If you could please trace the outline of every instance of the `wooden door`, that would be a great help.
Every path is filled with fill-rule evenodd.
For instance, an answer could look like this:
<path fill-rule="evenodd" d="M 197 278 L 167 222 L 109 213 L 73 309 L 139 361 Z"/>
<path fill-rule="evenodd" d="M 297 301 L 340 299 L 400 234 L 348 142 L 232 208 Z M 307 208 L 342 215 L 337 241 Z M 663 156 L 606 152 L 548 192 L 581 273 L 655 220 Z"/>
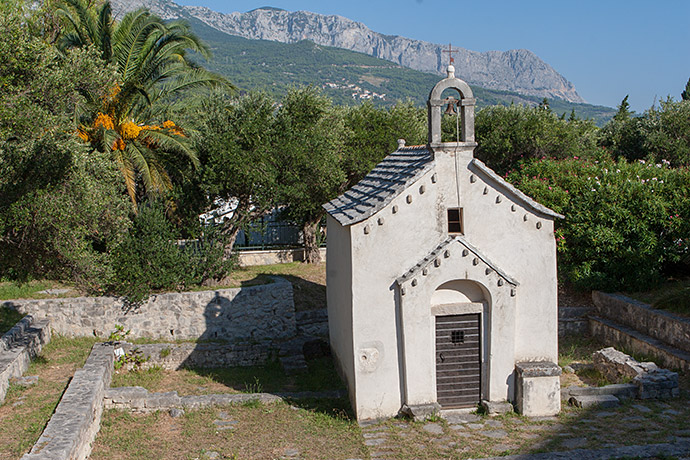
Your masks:
<path fill-rule="evenodd" d="M 437 402 L 444 408 L 463 408 L 476 406 L 480 400 L 481 371 L 480 352 L 480 313 L 472 314 L 436 316 L 436 366 Z"/>

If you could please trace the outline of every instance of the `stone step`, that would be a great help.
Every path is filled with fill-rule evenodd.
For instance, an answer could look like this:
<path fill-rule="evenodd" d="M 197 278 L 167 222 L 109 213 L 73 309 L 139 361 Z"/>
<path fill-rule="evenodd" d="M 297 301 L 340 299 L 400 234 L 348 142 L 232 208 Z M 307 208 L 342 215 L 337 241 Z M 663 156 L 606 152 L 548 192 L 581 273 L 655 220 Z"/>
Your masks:
<path fill-rule="evenodd" d="M 561 399 L 568 400 L 574 396 L 598 396 L 609 395 L 617 397 L 619 399 L 635 399 L 638 392 L 638 387 L 634 384 L 613 384 L 600 387 L 579 387 L 573 386 L 561 389 Z"/>
<path fill-rule="evenodd" d="M 659 340 L 645 334 L 630 327 L 622 325 L 612 320 L 594 316 L 589 318 L 590 332 L 592 336 L 597 338 L 606 343 L 618 347 L 633 351 L 642 355 L 654 357 L 658 364 L 665 367 L 673 369 L 679 369 L 690 371 L 690 353 L 671 346 Z"/>
<path fill-rule="evenodd" d="M 568 403 L 576 407 L 585 408 L 595 407 L 602 408 L 611 408 L 616 407 L 620 404 L 620 400 L 616 396 L 605 394 L 599 395 L 583 395 L 571 396 Z"/>

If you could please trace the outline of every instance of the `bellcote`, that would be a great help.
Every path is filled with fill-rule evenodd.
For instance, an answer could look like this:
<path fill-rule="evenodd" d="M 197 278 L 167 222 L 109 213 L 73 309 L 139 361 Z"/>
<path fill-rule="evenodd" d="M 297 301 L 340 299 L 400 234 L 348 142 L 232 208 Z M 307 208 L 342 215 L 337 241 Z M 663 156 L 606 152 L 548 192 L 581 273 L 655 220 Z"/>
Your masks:
<path fill-rule="evenodd" d="M 467 83 L 455 77 L 455 66 L 449 65 L 447 69 L 447 77 L 435 85 L 431 92 L 427 103 L 428 107 L 428 141 L 431 147 L 442 147 L 441 127 L 442 111 L 445 107 L 445 113 L 459 113 L 459 144 L 475 146 L 474 123 L 474 109 L 476 102 L 471 89 Z M 447 89 L 453 89 L 457 91 L 459 98 L 451 96 L 442 99 L 442 94 Z M 456 142 L 444 144 L 458 144 Z"/>

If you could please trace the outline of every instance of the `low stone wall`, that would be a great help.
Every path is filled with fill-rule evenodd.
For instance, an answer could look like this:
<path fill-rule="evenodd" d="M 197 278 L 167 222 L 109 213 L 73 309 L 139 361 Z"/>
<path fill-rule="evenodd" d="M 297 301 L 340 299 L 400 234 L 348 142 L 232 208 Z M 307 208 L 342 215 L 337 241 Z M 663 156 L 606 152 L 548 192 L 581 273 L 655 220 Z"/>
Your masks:
<path fill-rule="evenodd" d="M 40 353 L 42 347 L 50 341 L 50 325 L 48 320 L 36 321 L 30 316 L 26 316 L 0 338 L 0 404 L 4 401 L 9 385 L 10 378 L 20 378 L 28 368 L 31 359 Z"/>
<path fill-rule="evenodd" d="M 592 309 L 589 307 L 569 307 L 559 306 L 558 311 L 558 335 L 562 336 L 587 333 L 589 328 L 588 321 L 588 316 Z"/>
<path fill-rule="evenodd" d="M 604 317 L 642 332 L 647 335 L 680 349 L 690 353 L 690 320 L 661 310 L 654 309 L 649 305 L 618 294 L 610 294 L 594 291 L 592 297 L 595 304 L 598 316 Z"/>
<path fill-rule="evenodd" d="M 296 328 L 292 286 L 286 279 L 275 277 L 271 284 L 241 288 L 197 292 L 169 293 L 153 296 L 140 307 L 127 311 L 122 299 L 110 297 L 90 297 L 32 300 L 16 300 L 3 302 L 2 306 L 13 308 L 24 314 L 29 314 L 38 319 L 49 318 L 54 332 L 67 336 L 88 336 L 107 337 L 118 324 L 131 331 L 129 338 L 143 337 L 168 340 L 221 339 L 231 341 L 252 341 L 288 339 L 295 336 Z"/>
<path fill-rule="evenodd" d="M 254 250 L 242 251 L 238 251 L 238 264 L 241 266 L 248 266 L 267 265 L 283 263 L 288 263 L 296 261 L 304 261 L 304 248 L 293 248 L 291 249 Z M 320 248 L 320 254 L 323 261 L 326 257 L 326 248 Z"/>
<path fill-rule="evenodd" d="M 91 445 L 99 430 L 105 392 L 109 387 L 112 378 L 114 358 L 112 344 L 95 344 L 83 368 L 76 371 L 44 431 L 29 453 L 23 456 L 21 460 L 86 460 L 91 452 Z"/>
<path fill-rule="evenodd" d="M 666 367 L 674 369 L 682 369 L 690 372 L 690 353 L 670 346 L 657 339 L 650 338 L 632 328 L 616 324 L 611 321 L 604 318 L 592 317 L 589 319 L 590 325 L 590 331 L 591 335 L 598 338 L 605 343 L 610 344 L 615 344 L 639 354 L 652 357 Z"/>
<path fill-rule="evenodd" d="M 146 361 L 140 366 L 144 369 L 155 366 L 170 370 L 174 370 L 184 367 L 214 368 L 223 367 L 250 366 L 263 364 L 270 360 L 278 357 L 278 350 L 269 343 L 265 342 L 237 343 L 235 344 L 213 343 L 154 344 L 134 345 L 125 342 L 120 345 L 125 353 L 137 350 Z"/>
<path fill-rule="evenodd" d="M 233 404 L 240 404 L 252 401 L 258 401 L 266 404 L 280 401 L 297 399 L 332 398 L 343 398 L 346 392 L 338 390 L 315 392 L 304 392 L 272 394 L 268 393 L 244 393 L 179 396 L 176 391 L 157 393 L 150 393 L 144 387 L 136 387 L 117 387 L 108 389 L 105 394 L 104 405 L 106 409 L 114 408 L 143 413 L 166 410 L 177 408 L 182 409 L 196 409 L 215 406 Z"/>
<path fill-rule="evenodd" d="M 638 389 L 637 398 L 642 399 L 669 399 L 679 396 L 678 374 L 665 369 L 659 368 L 654 362 L 639 362 L 628 355 L 617 350 L 612 347 L 609 347 L 598 351 L 593 354 L 594 367 L 607 378 L 613 381 L 630 377 Z"/>

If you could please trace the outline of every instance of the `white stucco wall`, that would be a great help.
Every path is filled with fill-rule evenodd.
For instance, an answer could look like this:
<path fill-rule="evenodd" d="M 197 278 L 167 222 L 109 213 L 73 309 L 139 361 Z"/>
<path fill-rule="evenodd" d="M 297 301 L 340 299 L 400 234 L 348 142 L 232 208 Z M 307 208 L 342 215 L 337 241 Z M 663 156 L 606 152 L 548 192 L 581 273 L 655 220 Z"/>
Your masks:
<path fill-rule="evenodd" d="M 396 296 L 395 279 L 422 257 L 442 239 L 442 225 L 436 224 L 437 188 L 431 179 L 433 172 L 429 172 L 402 194 L 374 216 L 361 223 L 352 226 L 354 323 L 358 394 L 356 411 L 358 418 L 364 419 L 386 417 L 397 414 L 403 402 L 402 371 L 400 360 L 401 349 L 399 325 L 400 319 L 395 300 Z M 363 359 L 376 348 L 378 356 L 376 363 L 372 363 L 370 358 Z M 424 186 L 424 193 L 420 193 L 420 186 Z M 364 234 L 366 226 L 369 233 Z M 408 195 L 412 201 L 408 204 Z"/>
<path fill-rule="evenodd" d="M 329 338 L 332 351 L 337 363 L 339 372 L 346 382 L 351 402 L 356 405 L 356 379 L 354 366 L 353 335 L 352 286 L 352 258 L 350 228 L 342 226 L 331 217 L 327 216 L 327 230 L 328 234 L 326 258 L 327 282 L 327 301 L 329 325 Z"/>
<path fill-rule="evenodd" d="M 483 282 L 490 293 L 489 310 L 483 312 L 485 335 L 490 339 L 486 347 L 483 398 L 494 400 L 514 399 L 514 363 L 526 360 L 557 360 L 557 292 L 555 246 L 552 220 L 535 211 L 483 173 L 469 167 L 474 144 L 461 144 L 436 152 L 434 167 L 377 213 L 364 221 L 350 226 L 348 235 L 332 230 L 340 226 L 329 217 L 328 244 L 328 285 L 329 319 L 344 330 L 330 333 L 338 358 L 350 346 L 353 353 L 352 369 L 356 391 L 353 403 L 358 420 L 395 416 L 403 403 L 417 404 L 432 403 L 436 399 L 433 313 L 431 305 L 452 293 L 435 293 L 438 286 L 453 280 L 472 279 Z M 498 286 L 498 273 L 487 273 L 486 265 L 468 265 L 467 260 L 452 258 L 444 261 L 424 283 L 400 296 L 395 280 L 416 265 L 447 237 L 447 210 L 451 207 L 463 207 L 464 238 L 508 276 L 520 283 L 512 294 L 509 285 Z M 342 237 L 346 238 L 351 249 L 351 265 L 346 261 L 345 250 L 331 251 L 331 243 Z M 332 272 L 331 264 L 337 263 L 351 271 L 351 289 L 344 277 Z M 341 295 L 348 298 L 351 292 L 352 318 L 345 318 L 340 310 L 345 303 Z M 347 345 L 345 337 L 351 327 L 352 343 Z"/>

